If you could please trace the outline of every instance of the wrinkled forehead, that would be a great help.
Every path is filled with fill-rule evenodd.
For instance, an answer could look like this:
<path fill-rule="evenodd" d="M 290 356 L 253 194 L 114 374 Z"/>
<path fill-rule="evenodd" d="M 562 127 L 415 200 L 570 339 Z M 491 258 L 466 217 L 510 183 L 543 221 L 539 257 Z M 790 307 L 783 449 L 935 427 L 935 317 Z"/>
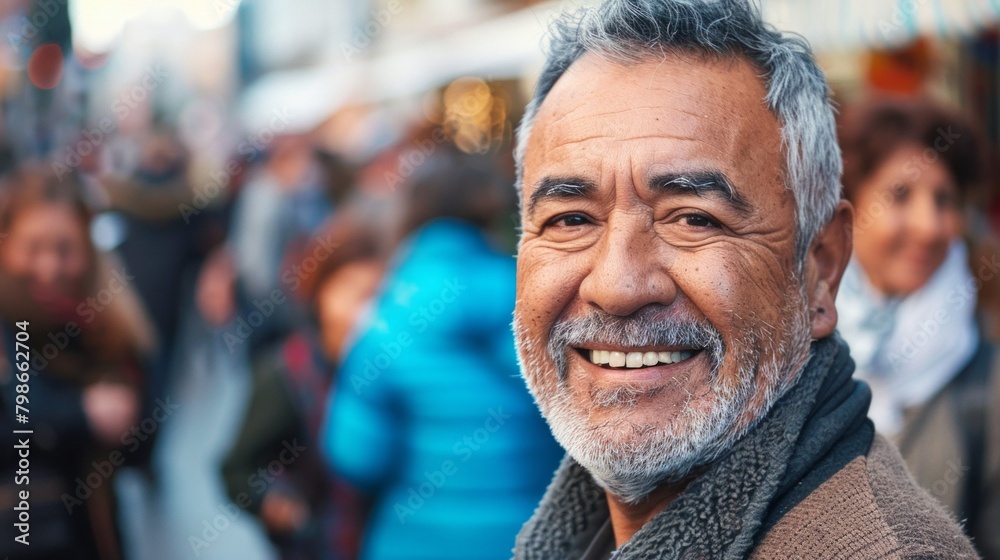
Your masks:
<path fill-rule="evenodd" d="M 721 169 L 739 185 L 754 175 L 766 174 L 769 178 L 780 178 L 783 165 L 780 122 L 765 104 L 765 83 L 758 69 L 745 58 L 737 56 L 710 57 L 681 54 L 624 62 L 596 53 L 587 53 L 571 65 L 555 84 L 540 107 L 532 125 L 525 150 L 523 188 L 529 190 L 547 166 L 555 162 L 576 161 L 581 163 L 617 157 L 628 157 L 638 164 L 687 167 L 701 166 Z"/>

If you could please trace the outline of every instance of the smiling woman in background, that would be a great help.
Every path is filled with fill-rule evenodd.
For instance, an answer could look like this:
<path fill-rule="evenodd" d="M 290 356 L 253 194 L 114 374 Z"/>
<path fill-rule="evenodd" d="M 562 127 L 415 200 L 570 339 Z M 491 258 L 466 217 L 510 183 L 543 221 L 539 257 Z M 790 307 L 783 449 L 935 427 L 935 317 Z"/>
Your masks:
<path fill-rule="evenodd" d="M 995 349 L 982 339 L 975 312 L 978 282 L 972 275 L 981 268 L 970 266 L 968 249 L 963 238 L 962 202 L 984 179 L 983 147 L 978 132 L 961 117 L 928 100 L 875 99 L 845 110 L 839 127 L 844 160 L 844 194 L 855 206 L 854 255 L 844 277 L 838 298 L 839 328 L 857 364 L 856 375 L 871 384 L 874 399 L 869 413 L 878 431 L 895 440 L 919 484 L 954 512 L 986 558 L 1000 558 L 1000 542 L 985 530 L 1000 523 L 1000 456 L 1000 407 L 996 397 L 1000 382 Z"/>
<path fill-rule="evenodd" d="M 83 560 L 120 558 L 112 480 L 120 466 L 136 462 L 142 445 L 127 431 L 139 421 L 140 389 L 146 362 L 153 349 L 153 334 L 138 299 L 130 289 L 128 271 L 113 268 L 109 256 L 99 253 L 90 241 L 90 212 L 77 181 L 68 176 L 60 180 L 43 170 L 25 168 L 9 178 L 0 188 L 0 330 L 6 363 L 0 364 L 5 448 L 12 447 L 7 441 L 13 424 L 15 399 L 16 323 L 26 321 L 30 351 L 29 428 L 33 430 L 30 454 L 30 548 L 5 540 L 0 554 L 25 559 L 73 558 Z M 9 527 L 13 494 L 14 475 L 4 474 L 0 487 L 0 522 Z M 5 473 L 14 473 L 16 457 L 12 452 L 3 463 Z"/>

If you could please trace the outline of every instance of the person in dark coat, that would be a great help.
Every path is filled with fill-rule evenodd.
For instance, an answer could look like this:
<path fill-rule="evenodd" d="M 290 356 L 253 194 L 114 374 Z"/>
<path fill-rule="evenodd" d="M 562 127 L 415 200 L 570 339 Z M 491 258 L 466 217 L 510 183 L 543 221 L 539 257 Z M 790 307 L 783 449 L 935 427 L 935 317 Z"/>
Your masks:
<path fill-rule="evenodd" d="M 59 180 L 44 171 L 25 168 L 11 176 L 0 192 L 0 329 L 5 360 L 0 365 L 3 446 L 13 450 L 14 438 L 29 438 L 30 486 L 18 487 L 15 476 L 18 458 L 15 453 L 4 454 L 0 517 L 5 526 L 12 528 L 16 490 L 30 490 L 30 546 L 24 547 L 8 538 L 0 545 L 0 553 L 14 558 L 112 560 L 121 557 L 117 528 L 113 481 L 120 467 L 135 462 L 149 433 L 139 417 L 143 374 L 154 349 L 152 330 L 131 287 L 128 271 L 96 251 L 89 238 L 90 214 L 75 180 Z M 18 409 L 18 395 L 26 395 L 25 411 Z M 31 429 L 31 435 L 13 435 L 12 429 Z M 155 420 L 164 420 L 172 410 L 161 410 Z"/>
<path fill-rule="evenodd" d="M 313 312 L 310 324 L 299 329 L 254 363 L 251 392 L 242 427 L 221 468 L 230 500 L 256 515 L 284 560 L 348 560 L 356 557 L 365 518 L 365 502 L 360 494 L 331 473 L 322 460 L 318 445 L 329 391 L 339 372 L 337 365 L 349 346 L 349 334 L 379 283 L 390 243 L 386 235 L 388 202 L 360 195 L 350 198 L 296 260 L 313 272 L 292 275 Z M 260 469 L 269 467 L 280 472 L 273 476 L 262 476 Z"/>

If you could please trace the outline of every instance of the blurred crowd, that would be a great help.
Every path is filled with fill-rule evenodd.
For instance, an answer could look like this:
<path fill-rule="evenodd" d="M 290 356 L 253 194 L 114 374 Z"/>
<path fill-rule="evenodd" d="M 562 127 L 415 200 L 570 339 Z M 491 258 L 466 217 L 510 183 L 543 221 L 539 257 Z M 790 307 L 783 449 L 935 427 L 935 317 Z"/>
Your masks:
<path fill-rule="evenodd" d="M 533 511 L 561 455 L 520 379 L 509 325 L 515 291 L 511 233 L 515 201 L 509 164 L 495 154 L 467 154 L 448 142 L 435 141 L 404 179 L 397 171 L 401 157 L 442 132 L 427 125 L 415 126 L 412 135 L 361 164 L 319 148 L 306 133 L 280 134 L 263 151 L 251 153 L 246 171 L 228 178 L 210 205 L 198 204 L 205 173 L 171 126 L 156 122 L 139 137 L 133 169 L 110 168 L 101 159 L 66 173 L 37 161 L 13 161 L 3 174 L 0 258 L 6 385 L 13 384 L 17 323 L 26 322 L 32 344 L 31 417 L 38 443 L 32 469 L 33 507 L 34 558 L 121 558 L 113 485 L 88 481 L 99 465 L 110 463 L 108 479 L 121 467 L 140 469 L 153 485 L 158 481 L 152 455 L 158 431 L 142 429 L 144 420 L 168 413 L 183 311 L 191 306 L 214 334 L 211 343 L 246 357 L 251 388 L 244 418 L 218 471 L 232 502 L 255 515 L 284 558 L 423 557 L 503 557 L 521 524 Z M 14 391 L 5 391 L 5 409 L 14 410 Z M 8 434 L 15 428 L 11 414 L 3 415 Z"/>
<path fill-rule="evenodd" d="M 114 559 L 127 557 L 121 545 L 120 499 L 111 481 L 127 468 L 140 473 L 152 488 L 161 484 L 154 458 L 162 419 L 174 413 L 189 309 L 206 336 L 202 343 L 242 357 L 250 390 L 238 428 L 213 473 L 233 505 L 251 514 L 283 559 L 496 559 L 509 557 L 515 535 L 537 505 L 562 455 L 520 378 L 510 325 L 514 299 L 517 205 L 510 140 L 512 121 L 507 114 L 498 141 L 471 142 L 443 119 L 409 122 L 405 133 L 360 157 L 321 142 L 316 130 L 280 129 L 259 146 L 234 145 L 221 165 L 193 147 L 169 118 L 154 118 L 125 134 L 112 133 L 71 168 L 53 164 L 44 141 L 27 149 L 0 137 L 0 344 L 3 348 L 0 446 L 14 447 L 17 372 L 26 361 L 30 376 L 32 546 L 27 556 L 8 539 L 0 542 L 0 555 L 22 558 Z M 959 518 L 985 558 L 1000 558 L 1000 356 L 1000 271 L 996 152 L 970 117 L 929 97 L 871 97 L 844 105 L 839 126 L 845 165 L 844 196 L 855 205 L 854 256 L 838 296 L 839 330 L 873 396 L 870 416 L 878 429 L 896 442 L 916 479 Z M 17 456 L 4 452 L 0 482 L 0 525 L 15 524 Z M 52 108 L 46 118 L 60 119 L 59 100 L 40 98 Z M 26 331 L 31 350 L 27 360 L 18 349 Z M 86 122 L 73 142 L 94 129 Z"/>

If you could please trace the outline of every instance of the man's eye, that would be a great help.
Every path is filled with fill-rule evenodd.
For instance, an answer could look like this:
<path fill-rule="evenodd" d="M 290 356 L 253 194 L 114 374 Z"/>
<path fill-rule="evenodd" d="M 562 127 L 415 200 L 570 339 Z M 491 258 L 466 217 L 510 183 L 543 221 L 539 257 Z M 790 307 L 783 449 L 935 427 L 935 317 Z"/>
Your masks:
<path fill-rule="evenodd" d="M 584 216 L 579 214 L 568 214 L 566 215 L 558 216 L 549 221 L 549 225 L 561 227 L 576 227 L 591 224 L 590 220 Z"/>
<path fill-rule="evenodd" d="M 681 217 L 681 222 L 688 226 L 696 228 L 711 228 L 718 227 L 719 224 L 714 220 L 706 216 L 699 214 L 686 214 Z"/>

